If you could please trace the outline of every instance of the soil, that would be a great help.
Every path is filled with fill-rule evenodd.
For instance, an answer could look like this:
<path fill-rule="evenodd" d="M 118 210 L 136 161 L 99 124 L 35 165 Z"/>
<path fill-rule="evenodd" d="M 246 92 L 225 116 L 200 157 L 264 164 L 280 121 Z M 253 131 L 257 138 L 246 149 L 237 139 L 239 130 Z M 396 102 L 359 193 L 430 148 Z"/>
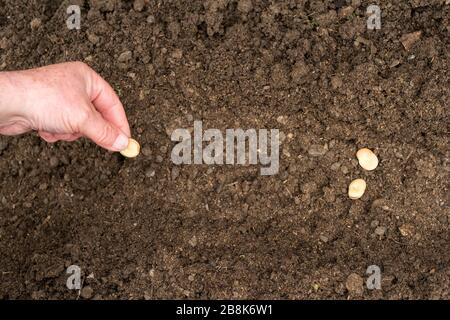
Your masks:
<path fill-rule="evenodd" d="M 215 0 L 169 1 L 76 0 L 82 10 L 81 31 L 66 28 L 68 2 L 0 0 L 0 70 L 16 70 L 75 60 L 86 62 L 112 84 L 124 103 L 133 133 L 144 149 L 137 159 L 127 159 L 103 150 L 85 139 L 72 143 L 45 144 L 36 134 L 0 139 L 0 299 L 154 299 L 161 298 L 314 299 L 450 299 L 450 199 L 449 194 L 450 156 L 450 72 L 450 6 L 447 0 L 378 1 L 342 0 L 311 1 Z M 261 177 L 258 166 L 173 165 L 170 155 L 173 144 L 169 135 L 174 128 L 192 127 L 194 120 L 203 120 L 203 128 L 279 128 L 283 133 L 279 174 Z M 377 169 L 368 173 L 359 166 L 354 155 L 361 146 L 371 148 L 381 160 Z M 367 30 L 366 7 L 378 3 L 383 13 L 381 30 Z M 68 290 L 66 268 L 72 264 L 81 267 L 84 290 Z M 368 188 L 361 200 L 350 200 L 347 195 L 348 183 L 359 176 L 367 181 Z M 381 291 L 366 288 L 368 266 L 380 266 L 382 279 Z"/>

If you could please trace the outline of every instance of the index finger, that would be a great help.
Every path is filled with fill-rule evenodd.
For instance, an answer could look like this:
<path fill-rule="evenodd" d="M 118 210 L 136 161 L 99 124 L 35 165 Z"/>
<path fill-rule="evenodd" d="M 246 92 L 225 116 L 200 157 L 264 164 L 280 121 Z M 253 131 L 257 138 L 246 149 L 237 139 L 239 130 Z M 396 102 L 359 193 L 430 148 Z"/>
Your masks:
<path fill-rule="evenodd" d="M 130 128 L 129 125 L 124 108 L 119 98 L 111 86 L 98 74 L 92 70 L 91 94 L 90 98 L 92 103 L 103 118 L 118 128 L 129 137 L 131 136 Z"/>

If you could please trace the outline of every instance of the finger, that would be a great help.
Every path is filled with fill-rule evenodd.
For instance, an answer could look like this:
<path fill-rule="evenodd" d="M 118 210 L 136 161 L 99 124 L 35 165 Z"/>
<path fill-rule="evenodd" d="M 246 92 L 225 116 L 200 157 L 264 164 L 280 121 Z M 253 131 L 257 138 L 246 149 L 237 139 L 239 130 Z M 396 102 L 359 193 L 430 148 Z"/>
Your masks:
<path fill-rule="evenodd" d="M 40 137 L 44 140 L 49 143 L 53 143 L 58 141 L 54 134 L 48 132 L 40 131 L 38 133 Z"/>
<path fill-rule="evenodd" d="M 78 140 L 78 139 L 83 136 L 80 134 L 72 134 L 72 135 L 64 139 L 62 139 L 62 140 L 70 142 Z"/>
<path fill-rule="evenodd" d="M 58 140 L 71 142 L 76 140 L 80 138 L 83 135 L 79 134 L 56 134 L 54 135 Z"/>
<path fill-rule="evenodd" d="M 103 118 L 101 114 L 94 110 L 87 119 L 81 126 L 81 133 L 85 136 L 90 139 L 98 145 L 106 149 L 113 151 L 121 151 L 127 148 L 129 137 L 119 129 L 109 122 Z"/>
<path fill-rule="evenodd" d="M 66 141 L 70 142 L 74 141 L 78 139 L 83 135 L 79 134 L 57 134 L 43 131 L 39 131 L 38 133 L 40 137 L 46 141 L 46 142 L 53 143 L 59 141 Z"/>
<path fill-rule="evenodd" d="M 129 137 L 131 136 L 130 129 L 124 108 L 119 98 L 111 86 L 98 74 L 92 70 L 92 77 L 91 100 L 97 111 L 102 115 L 104 119 L 110 122 Z"/>

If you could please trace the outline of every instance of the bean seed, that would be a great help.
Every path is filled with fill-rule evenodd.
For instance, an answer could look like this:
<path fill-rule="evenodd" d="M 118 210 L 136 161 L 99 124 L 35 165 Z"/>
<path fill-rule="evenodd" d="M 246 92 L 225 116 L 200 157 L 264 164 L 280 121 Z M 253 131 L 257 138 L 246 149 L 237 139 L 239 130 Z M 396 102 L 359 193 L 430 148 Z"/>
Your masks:
<path fill-rule="evenodd" d="M 128 145 L 126 149 L 121 151 L 120 153 L 124 156 L 128 158 L 133 158 L 139 155 L 140 151 L 140 147 L 139 143 L 135 140 L 131 138 L 130 137 Z"/>
<path fill-rule="evenodd" d="M 366 187 L 366 182 L 362 179 L 354 179 L 350 184 L 348 190 L 348 194 L 351 200 L 352 199 L 358 199 L 362 197 L 365 191 Z"/>
<path fill-rule="evenodd" d="M 377 157 L 371 150 L 367 148 L 364 148 L 359 150 L 356 154 L 356 156 L 359 162 L 360 166 L 364 169 L 369 171 L 373 170 L 377 167 L 379 162 Z"/>

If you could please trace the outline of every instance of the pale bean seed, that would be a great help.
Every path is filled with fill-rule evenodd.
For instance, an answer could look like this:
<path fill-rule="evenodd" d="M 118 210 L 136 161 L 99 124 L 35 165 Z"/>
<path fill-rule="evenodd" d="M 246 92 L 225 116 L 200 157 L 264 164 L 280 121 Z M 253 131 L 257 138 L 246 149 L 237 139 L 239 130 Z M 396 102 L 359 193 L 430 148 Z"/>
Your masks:
<path fill-rule="evenodd" d="M 378 165 L 379 162 L 377 157 L 370 149 L 366 148 L 361 148 L 356 154 L 356 156 L 361 167 L 366 170 L 370 171 L 375 169 Z"/>
<path fill-rule="evenodd" d="M 350 184 L 348 190 L 348 194 L 351 200 L 352 199 L 358 199 L 362 197 L 365 191 L 366 187 L 366 182 L 362 179 L 354 179 Z"/>
<path fill-rule="evenodd" d="M 135 140 L 131 138 L 130 137 L 129 142 L 127 148 L 121 151 L 120 153 L 124 156 L 128 158 L 133 158 L 139 155 L 140 151 L 140 147 L 139 143 Z"/>

